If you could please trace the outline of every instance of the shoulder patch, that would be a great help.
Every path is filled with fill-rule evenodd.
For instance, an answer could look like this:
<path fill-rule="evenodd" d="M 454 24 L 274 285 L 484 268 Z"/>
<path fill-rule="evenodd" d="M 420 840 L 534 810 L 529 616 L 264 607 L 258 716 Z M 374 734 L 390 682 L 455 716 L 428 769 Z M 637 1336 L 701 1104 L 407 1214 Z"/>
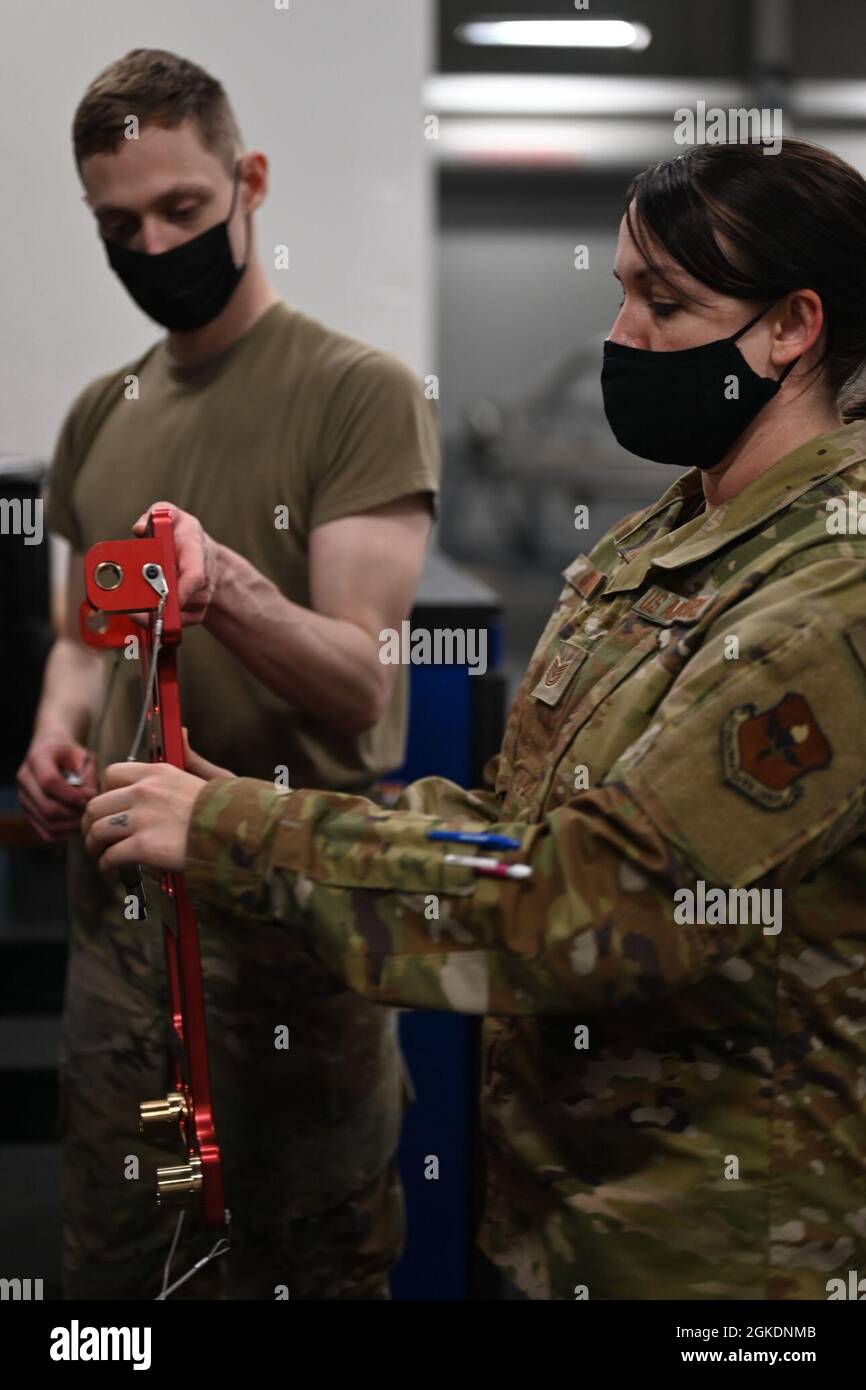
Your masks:
<path fill-rule="evenodd" d="M 782 810 L 792 806 L 802 793 L 799 781 L 807 774 L 828 766 L 832 758 L 831 746 L 803 695 L 789 691 L 774 705 L 760 713 L 754 704 L 736 705 L 722 721 L 720 732 L 724 779 L 728 784 L 768 810 Z"/>

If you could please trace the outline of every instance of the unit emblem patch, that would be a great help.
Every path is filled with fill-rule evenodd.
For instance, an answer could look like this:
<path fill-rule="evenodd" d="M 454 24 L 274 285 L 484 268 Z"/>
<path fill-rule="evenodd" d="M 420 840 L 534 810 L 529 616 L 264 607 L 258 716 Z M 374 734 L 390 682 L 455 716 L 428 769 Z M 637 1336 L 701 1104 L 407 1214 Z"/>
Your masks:
<path fill-rule="evenodd" d="M 754 703 L 735 706 L 723 720 L 720 730 L 724 781 L 768 810 L 785 809 L 794 804 L 803 792 L 799 782 L 806 774 L 826 767 L 832 759 L 832 748 L 803 695 L 788 692 L 777 704 L 759 714 Z"/>

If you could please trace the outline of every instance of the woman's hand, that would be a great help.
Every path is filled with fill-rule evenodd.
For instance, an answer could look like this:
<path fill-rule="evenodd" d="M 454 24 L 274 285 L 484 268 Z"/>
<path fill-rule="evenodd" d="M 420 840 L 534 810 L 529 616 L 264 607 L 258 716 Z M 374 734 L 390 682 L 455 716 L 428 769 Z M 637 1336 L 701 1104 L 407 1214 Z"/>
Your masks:
<path fill-rule="evenodd" d="M 125 762 L 108 766 L 105 775 L 105 791 L 89 802 L 82 821 L 82 828 L 88 853 L 99 862 L 100 872 L 107 873 L 123 865 L 140 864 L 158 871 L 181 872 L 184 867 L 187 838 L 194 805 L 205 781 L 168 764 Z"/>

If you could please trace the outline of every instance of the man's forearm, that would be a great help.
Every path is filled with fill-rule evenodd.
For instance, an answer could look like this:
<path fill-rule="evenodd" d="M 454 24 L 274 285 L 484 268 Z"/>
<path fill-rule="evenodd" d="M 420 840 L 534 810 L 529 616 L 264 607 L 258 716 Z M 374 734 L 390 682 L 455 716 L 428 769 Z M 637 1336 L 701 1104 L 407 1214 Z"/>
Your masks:
<path fill-rule="evenodd" d="M 42 693 L 34 724 L 34 737 L 55 734 L 81 741 L 85 738 L 98 704 L 104 666 L 99 653 L 90 650 L 70 637 L 61 636 L 55 642 L 49 654 L 44 672 Z"/>
<path fill-rule="evenodd" d="M 377 646 L 369 634 L 351 622 L 334 619 L 291 602 L 248 561 L 225 546 L 220 546 L 220 581 L 207 613 L 204 626 L 237 656 L 260 681 L 287 702 L 315 714 L 321 721 L 350 732 L 362 732 L 380 719 L 388 691 L 385 668 L 379 663 Z"/>

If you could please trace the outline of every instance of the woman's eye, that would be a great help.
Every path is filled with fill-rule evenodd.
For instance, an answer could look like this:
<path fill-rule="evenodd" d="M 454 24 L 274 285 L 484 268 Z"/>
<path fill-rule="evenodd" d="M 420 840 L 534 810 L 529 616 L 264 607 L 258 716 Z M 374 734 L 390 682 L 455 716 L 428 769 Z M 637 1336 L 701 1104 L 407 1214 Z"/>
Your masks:
<path fill-rule="evenodd" d="M 678 311 L 681 307 L 679 304 L 670 302 L 656 301 L 648 300 L 647 304 L 653 315 L 659 318 L 665 318 L 669 317 Z M 625 297 L 624 293 L 617 306 L 618 310 L 622 309 L 625 303 Z"/>

